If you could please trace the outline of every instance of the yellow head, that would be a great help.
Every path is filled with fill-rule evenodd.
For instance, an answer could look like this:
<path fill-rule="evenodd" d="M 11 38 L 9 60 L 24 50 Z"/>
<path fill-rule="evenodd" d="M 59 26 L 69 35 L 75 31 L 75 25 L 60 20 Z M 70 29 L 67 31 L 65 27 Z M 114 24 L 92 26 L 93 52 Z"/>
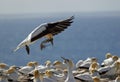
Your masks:
<path fill-rule="evenodd" d="M 100 82 L 100 78 L 96 76 L 94 77 L 93 78 L 93 82 Z"/>
<path fill-rule="evenodd" d="M 106 59 L 113 57 L 112 56 L 112 54 L 110 53 L 106 53 Z"/>
<path fill-rule="evenodd" d="M 118 56 L 112 56 L 112 58 L 115 62 L 116 61 L 118 60 Z"/>
<path fill-rule="evenodd" d="M 53 64 L 53 66 L 58 66 L 62 64 L 63 63 L 59 61 L 55 61 Z"/>
<path fill-rule="evenodd" d="M 39 65 L 37 61 L 35 61 L 32 63 L 36 66 L 38 66 Z"/>
<path fill-rule="evenodd" d="M 7 70 L 6 71 L 7 74 L 11 74 L 11 73 L 15 72 L 15 66 L 12 66 Z"/>
<path fill-rule="evenodd" d="M 68 68 L 73 68 L 74 66 L 73 62 L 72 61 L 72 60 L 67 59 L 66 61 L 65 59 L 65 63 L 70 67 Z"/>
<path fill-rule="evenodd" d="M 45 73 L 45 75 L 49 77 L 49 79 L 52 75 L 53 77 L 53 72 L 50 70 L 46 70 Z"/>
<path fill-rule="evenodd" d="M 14 65 L 12 66 L 9 67 L 16 70 L 16 66 Z"/>
<path fill-rule="evenodd" d="M 51 65 L 51 61 L 49 60 L 48 59 L 45 63 L 46 66 L 50 66 Z"/>
<path fill-rule="evenodd" d="M 97 70 L 99 67 L 97 63 L 98 62 L 92 62 L 92 65 L 91 63 L 90 68 L 95 69 Z"/>
<path fill-rule="evenodd" d="M 5 68 L 7 67 L 7 64 L 3 63 L 0 63 L 0 68 L 4 69 Z"/>
<path fill-rule="evenodd" d="M 93 62 L 97 62 L 97 58 L 92 58 L 91 61 Z"/>
<path fill-rule="evenodd" d="M 35 64 L 32 62 L 28 62 L 27 66 L 33 66 Z"/>
<path fill-rule="evenodd" d="M 64 69 L 63 72 L 66 76 L 68 74 L 68 70 L 66 69 Z"/>
<path fill-rule="evenodd" d="M 61 57 L 64 61 L 64 63 L 68 65 L 69 68 L 73 68 L 74 66 L 74 62 L 73 64 L 72 60 L 64 58 L 65 57 Z"/>

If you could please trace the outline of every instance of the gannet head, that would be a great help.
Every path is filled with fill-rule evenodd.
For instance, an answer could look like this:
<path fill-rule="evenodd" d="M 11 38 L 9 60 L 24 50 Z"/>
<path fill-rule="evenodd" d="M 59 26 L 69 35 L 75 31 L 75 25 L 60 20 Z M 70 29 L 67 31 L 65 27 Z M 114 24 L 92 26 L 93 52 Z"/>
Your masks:
<path fill-rule="evenodd" d="M 51 61 L 49 60 L 48 59 L 45 63 L 45 66 L 50 66 L 51 65 Z"/>
<path fill-rule="evenodd" d="M 112 58 L 115 62 L 116 61 L 118 60 L 118 56 L 112 56 Z"/>
<path fill-rule="evenodd" d="M 0 68 L 5 69 L 7 66 L 8 68 L 8 65 L 4 63 L 0 63 Z"/>
<path fill-rule="evenodd" d="M 63 57 L 61 57 L 64 61 L 65 64 L 67 64 L 69 68 L 73 68 L 74 66 L 73 62 L 72 61 L 72 60 L 67 59 Z"/>
<path fill-rule="evenodd" d="M 28 61 L 27 66 L 34 66 L 34 62 L 29 62 Z"/>
<path fill-rule="evenodd" d="M 46 70 L 45 73 L 46 76 L 51 77 L 53 76 L 53 72 L 50 70 Z"/>
<path fill-rule="evenodd" d="M 110 53 L 106 53 L 106 59 L 113 57 L 112 56 L 112 54 Z"/>
<path fill-rule="evenodd" d="M 100 82 L 100 78 L 96 76 L 94 77 L 93 78 L 93 82 Z"/>
<path fill-rule="evenodd" d="M 38 66 L 40 64 L 36 61 L 34 61 L 33 64 L 34 66 Z"/>
<path fill-rule="evenodd" d="M 97 58 L 93 57 L 91 60 L 91 62 L 97 62 L 99 60 Z"/>
<path fill-rule="evenodd" d="M 53 66 L 58 66 L 62 65 L 62 62 L 58 61 L 54 61 Z"/>
<path fill-rule="evenodd" d="M 16 67 L 12 66 L 7 70 L 6 69 L 6 74 L 10 74 L 14 72 L 15 72 L 15 68 Z"/>
<path fill-rule="evenodd" d="M 20 67 L 17 67 L 14 65 L 10 66 L 9 68 L 15 69 L 15 70 Z"/>
<path fill-rule="evenodd" d="M 66 76 L 68 73 L 68 69 L 64 69 L 63 72 Z"/>

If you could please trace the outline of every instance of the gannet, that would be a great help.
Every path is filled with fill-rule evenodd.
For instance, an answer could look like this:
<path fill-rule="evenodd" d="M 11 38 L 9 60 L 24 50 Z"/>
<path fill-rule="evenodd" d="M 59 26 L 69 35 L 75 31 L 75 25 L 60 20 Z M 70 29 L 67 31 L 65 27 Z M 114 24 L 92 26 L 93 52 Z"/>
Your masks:
<path fill-rule="evenodd" d="M 66 64 L 63 63 L 63 62 L 56 60 L 58 61 L 54 61 L 53 66 L 58 70 L 62 71 L 67 68 Z"/>
<path fill-rule="evenodd" d="M 103 68 L 103 66 L 107 66 L 111 65 L 116 61 L 118 60 L 118 56 L 113 56 L 111 57 L 110 57 L 104 60 L 101 65 Z"/>
<path fill-rule="evenodd" d="M 9 69 L 9 66 L 8 65 L 4 63 L 0 63 L 0 71 Z"/>
<path fill-rule="evenodd" d="M 93 81 L 92 77 L 96 76 L 100 77 L 98 70 L 97 72 L 98 67 L 98 63 L 96 62 L 94 62 L 90 65 L 89 72 L 80 73 L 76 75 L 75 74 L 75 78 L 76 82 L 93 82 Z"/>
<path fill-rule="evenodd" d="M 76 64 L 76 68 L 80 68 L 79 67 L 84 61 L 83 60 L 79 60 Z"/>
<path fill-rule="evenodd" d="M 97 62 L 97 59 L 94 57 L 90 58 L 87 58 L 85 61 L 84 59 L 83 63 L 78 67 L 84 69 L 89 69 L 90 66 L 92 62 Z"/>
<path fill-rule="evenodd" d="M 120 69 L 120 62 L 115 62 L 115 63 L 109 66 L 102 67 L 98 69 L 99 73 L 101 76 L 106 76 L 104 77 L 109 76 L 113 76 L 111 77 L 115 76 Z"/>
<path fill-rule="evenodd" d="M 89 70 L 93 70 L 91 69 L 97 70 L 99 67 L 99 63 L 95 62 L 92 62 L 92 63 L 89 68 Z"/>
<path fill-rule="evenodd" d="M 67 77 L 65 81 L 66 82 L 75 82 L 75 81 L 72 71 L 74 67 L 74 65 L 72 61 L 72 60 L 67 59 L 63 57 L 61 58 L 65 61 L 64 62 L 67 66 L 67 68 L 68 72 Z"/>
<path fill-rule="evenodd" d="M 7 76 L 13 81 L 17 81 L 19 76 L 19 74 L 17 70 L 16 71 L 16 66 L 12 66 L 7 70 L 4 72 L 9 75 Z"/>
<path fill-rule="evenodd" d="M 44 72 L 47 70 L 52 68 L 51 63 L 50 59 L 49 61 L 48 59 L 45 63 L 45 67 L 44 65 L 39 65 L 34 68 L 38 70 L 38 71 L 43 73 Z M 31 74 L 35 71 L 34 70 L 29 73 Z"/>
<path fill-rule="evenodd" d="M 106 59 L 111 58 L 112 58 L 112 54 L 110 53 L 106 53 L 105 57 L 106 55 Z"/>
<path fill-rule="evenodd" d="M 28 62 L 27 66 L 25 66 L 20 69 L 19 70 L 20 73 L 27 74 L 34 70 L 35 68 L 34 62 Z"/>
<path fill-rule="evenodd" d="M 50 70 L 46 70 L 46 72 L 45 73 L 48 78 L 49 79 L 53 81 L 54 82 L 64 82 L 65 76 L 64 75 L 56 74 L 54 71 Z"/>
<path fill-rule="evenodd" d="M 57 78 L 54 78 L 52 72 L 50 72 L 46 70 L 46 72 L 44 73 L 38 71 L 40 70 L 35 69 L 33 75 L 35 76 L 31 79 L 33 79 L 33 82 L 57 82 L 59 81 L 55 80 Z"/>
<path fill-rule="evenodd" d="M 98 71 L 97 71 L 99 67 L 98 63 L 96 62 L 94 62 L 90 65 L 89 72 L 89 73 L 93 76 L 91 77 L 96 76 L 100 77 L 100 75 Z"/>
<path fill-rule="evenodd" d="M 4 63 L 0 63 L 0 76 L 2 76 L 3 75 L 5 70 L 9 69 L 8 65 Z M 0 77 L 4 80 L 5 77 Z"/>
<path fill-rule="evenodd" d="M 44 44 L 50 42 L 51 42 L 52 46 L 53 44 L 53 36 L 58 34 L 65 30 L 68 26 L 70 26 L 73 21 L 72 21 L 74 18 L 74 16 L 71 17 L 67 19 L 63 20 L 61 20 L 56 22 L 44 23 L 35 28 L 22 42 L 18 45 L 14 51 L 16 51 L 20 48 L 25 46 L 26 48 L 27 53 L 29 54 L 30 51 L 29 46 L 29 45 L 33 43 L 37 40 L 43 37 L 48 38 L 46 40 L 42 41 L 40 45 L 41 49 L 41 50 L 46 47 Z"/>

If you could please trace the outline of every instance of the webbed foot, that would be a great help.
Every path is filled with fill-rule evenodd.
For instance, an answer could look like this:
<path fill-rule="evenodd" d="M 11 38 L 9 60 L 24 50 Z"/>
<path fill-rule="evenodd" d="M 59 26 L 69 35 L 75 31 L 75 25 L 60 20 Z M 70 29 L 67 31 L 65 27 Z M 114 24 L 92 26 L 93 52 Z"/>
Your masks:
<path fill-rule="evenodd" d="M 29 46 L 27 45 L 25 45 L 28 56 L 30 52 Z"/>
<path fill-rule="evenodd" d="M 46 46 L 45 44 L 49 42 L 53 45 L 53 38 L 49 39 L 47 39 L 41 42 L 40 47 L 42 51 Z"/>

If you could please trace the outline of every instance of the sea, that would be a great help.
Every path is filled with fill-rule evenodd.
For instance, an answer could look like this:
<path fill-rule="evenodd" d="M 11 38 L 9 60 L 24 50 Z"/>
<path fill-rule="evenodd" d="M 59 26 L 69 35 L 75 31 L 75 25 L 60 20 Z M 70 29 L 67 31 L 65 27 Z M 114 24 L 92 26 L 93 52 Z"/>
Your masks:
<path fill-rule="evenodd" d="M 72 14 L 74 13 L 68 14 L 63 14 L 45 14 L 39 15 L 41 14 L 33 15 L 0 15 L 0 63 L 5 63 L 9 65 L 13 65 L 22 66 L 27 64 L 27 62 L 32 61 L 36 61 L 40 63 L 40 64 L 44 64 L 45 61 L 49 60 L 53 63 L 56 59 L 62 61 L 61 57 L 64 57 L 70 59 L 75 63 L 79 60 L 84 60 L 89 57 L 96 57 L 100 63 L 105 59 L 105 54 L 109 52 L 110 53 L 114 55 L 116 55 L 120 57 L 120 15 L 115 15 L 107 13 L 101 13 L 103 14 L 97 13 L 88 13 L 86 14 L 82 13 Z M 30 54 L 28 55 L 24 47 L 19 49 L 18 51 L 14 52 L 13 51 L 19 43 L 27 37 L 29 33 L 39 25 L 43 23 L 50 22 L 54 22 L 60 20 L 62 20 L 68 18 L 73 15 L 75 17 L 71 26 L 61 33 L 55 36 L 54 37 L 54 44 L 53 46 L 49 44 L 48 45 L 45 49 L 41 50 L 40 49 L 40 43 L 46 38 L 42 38 L 38 40 L 33 44 L 29 46 L 30 48 Z"/>

